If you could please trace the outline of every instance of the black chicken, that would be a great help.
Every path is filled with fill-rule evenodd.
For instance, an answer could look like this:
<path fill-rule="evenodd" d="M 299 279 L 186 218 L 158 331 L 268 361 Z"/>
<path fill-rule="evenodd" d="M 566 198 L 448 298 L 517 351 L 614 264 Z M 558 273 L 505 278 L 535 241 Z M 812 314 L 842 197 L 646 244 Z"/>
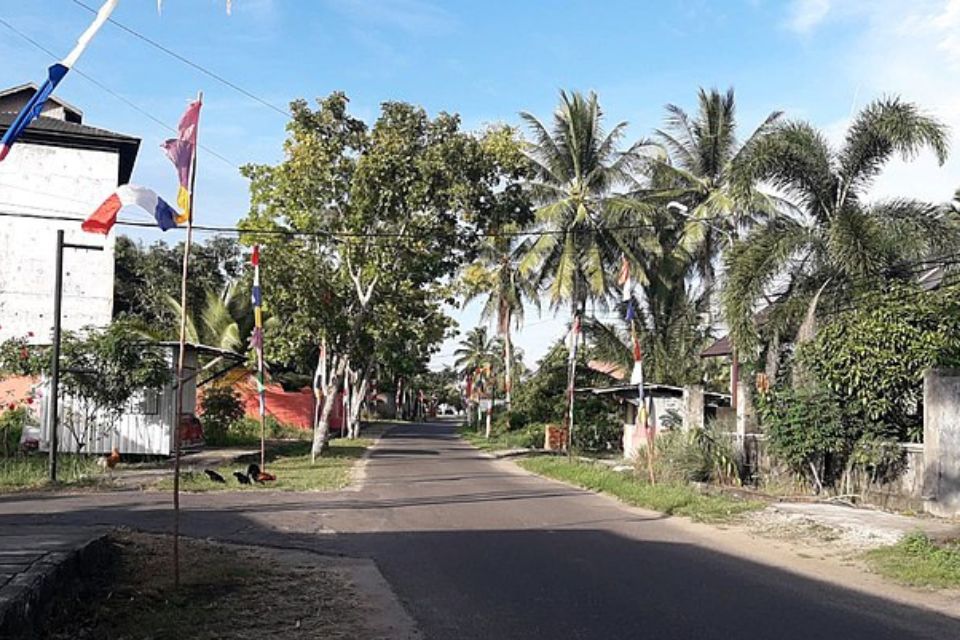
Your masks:
<path fill-rule="evenodd" d="M 250 480 L 257 482 L 261 472 L 260 466 L 252 462 L 247 469 L 247 475 Z"/>
<path fill-rule="evenodd" d="M 219 483 L 227 483 L 224 477 L 215 471 L 210 469 L 205 469 L 204 472 L 209 479 L 214 482 Z"/>
<path fill-rule="evenodd" d="M 250 478 L 245 474 L 240 471 L 234 471 L 233 476 L 238 480 L 240 484 L 247 485 L 251 484 Z"/>

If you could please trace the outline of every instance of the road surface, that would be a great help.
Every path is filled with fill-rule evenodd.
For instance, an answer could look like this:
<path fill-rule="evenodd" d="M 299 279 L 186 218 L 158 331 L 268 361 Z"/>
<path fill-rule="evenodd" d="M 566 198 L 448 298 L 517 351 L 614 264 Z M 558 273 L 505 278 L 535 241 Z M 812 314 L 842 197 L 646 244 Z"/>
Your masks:
<path fill-rule="evenodd" d="M 373 558 L 429 640 L 631 639 L 855 639 L 960 638 L 960 621 L 925 609 L 903 605 L 711 549 L 709 542 L 679 521 L 621 506 L 610 499 L 523 473 L 507 462 L 490 460 L 457 438 L 451 424 L 397 425 L 377 444 L 365 466 L 365 478 L 356 489 L 331 494 L 247 492 L 185 495 L 185 534 Z M 0 527 L 126 525 L 145 530 L 168 530 L 170 523 L 168 496 L 156 493 L 91 494 L 0 497 Z"/>

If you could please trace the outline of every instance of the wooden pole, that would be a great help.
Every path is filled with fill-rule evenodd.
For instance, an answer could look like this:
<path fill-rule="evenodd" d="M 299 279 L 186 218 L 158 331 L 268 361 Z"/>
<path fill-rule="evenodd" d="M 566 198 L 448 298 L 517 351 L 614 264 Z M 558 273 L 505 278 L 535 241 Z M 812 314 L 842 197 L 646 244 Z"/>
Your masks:
<path fill-rule="evenodd" d="M 175 587 L 179 588 L 180 580 L 179 542 L 180 526 L 180 504 L 179 495 L 181 446 L 180 423 L 183 406 L 183 392 L 185 357 L 187 313 L 187 285 L 189 258 L 192 238 L 198 150 L 198 146 L 193 151 L 189 199 L 189 210 L 187 220 L 187 234 L 184 249 L 181 286 L 181 316 L 177 371 L 176 411 L 174 429 L 174 476 L 173 487 L 174 521 L 173 546 L 174 580 Z M 203 93 L 200 91 L 197 100 L 202 104 Z M 199 128 L 199 116 L 197 125 Z"/>

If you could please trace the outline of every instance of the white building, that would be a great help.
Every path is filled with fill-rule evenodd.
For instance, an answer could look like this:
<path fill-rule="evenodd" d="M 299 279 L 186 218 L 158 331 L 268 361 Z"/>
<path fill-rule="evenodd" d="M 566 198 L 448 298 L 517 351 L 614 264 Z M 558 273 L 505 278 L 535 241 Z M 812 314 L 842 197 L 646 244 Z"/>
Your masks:
<path fill-rule="evenodd" d="M 62 311 L 62 328 L 75 331 L 87 325 L 105 326 L 112 318 L 114 279 L 114 238 L 81 232 L 79 220 L 88 217 L 117 186 L 129 182 L 139 148 L 139 139 L 82 124 L 82 112 L 54 96 L 48 100 L 42 116 L 31 123 L 0 166 L 0 276 L 0 341 L 33 333 L 32 343 L 51 342 L 57 229 L 65 229 L 65 242 L 104 246 L 103 252 L 65 250 Z M 6 130 L 37 87 L 31 84 L 0 91 L 0 134 Z"/>

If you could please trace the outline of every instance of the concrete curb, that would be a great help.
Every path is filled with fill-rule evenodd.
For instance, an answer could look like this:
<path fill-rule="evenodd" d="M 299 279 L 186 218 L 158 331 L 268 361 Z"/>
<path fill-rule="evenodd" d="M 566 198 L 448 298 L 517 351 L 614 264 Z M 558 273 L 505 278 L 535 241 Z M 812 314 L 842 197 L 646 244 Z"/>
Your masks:
<path fill-rule="evenodd" d="M 24 571 L 16 575 L 0 589 L 0 638 L 9 639 L 31 638 L 36 637 L 44 619 L 56 601 L 75 594 L 80 590 L 83 580 L 96 574 L 115 558 L 114 550 L 109 543 L 107 534 L 98 534 L 70 550 L 49 552 L 34 562 Z"/>

